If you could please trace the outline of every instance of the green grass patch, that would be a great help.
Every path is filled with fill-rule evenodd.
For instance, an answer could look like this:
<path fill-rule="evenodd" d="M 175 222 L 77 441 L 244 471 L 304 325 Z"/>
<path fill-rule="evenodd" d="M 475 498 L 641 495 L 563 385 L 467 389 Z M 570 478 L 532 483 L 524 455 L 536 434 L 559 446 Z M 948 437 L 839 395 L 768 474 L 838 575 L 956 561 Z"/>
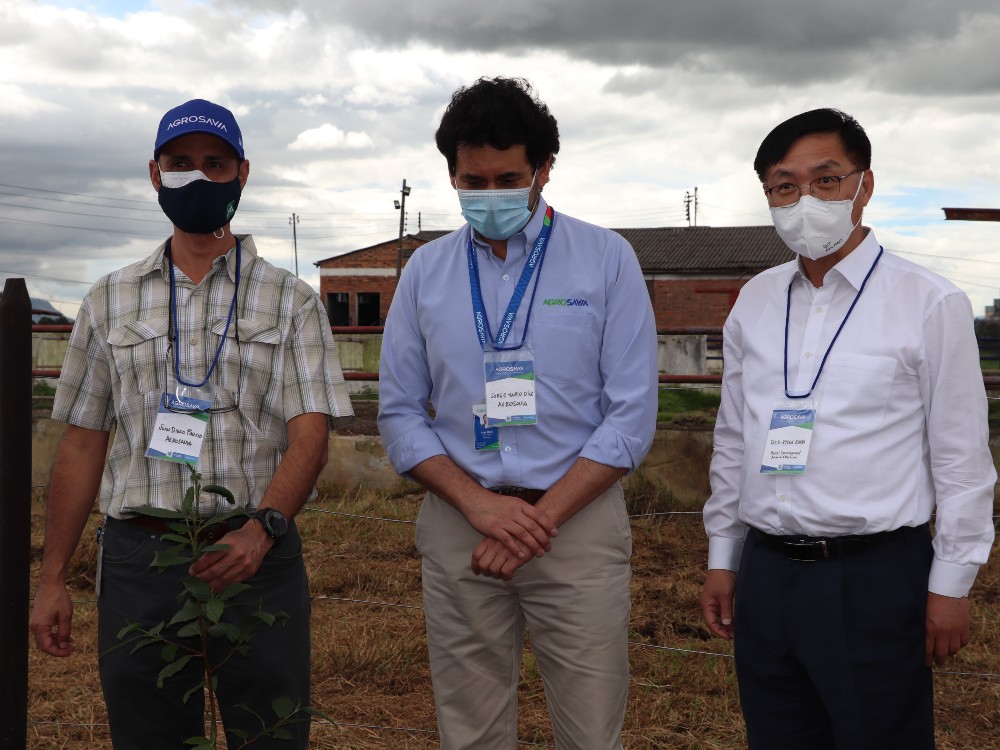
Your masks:
<path fill-rule="evenodd" d="M 680 418 L 691 419 L 700 419 L 709 424 L 714 424 L 715 418 L 720 402 L 720 393 L 718 389 L 704 390 L 693 388 L 670 387 L 660 389 L 658 395 L 658 405 L 657 422 L 671 422 Z"/>

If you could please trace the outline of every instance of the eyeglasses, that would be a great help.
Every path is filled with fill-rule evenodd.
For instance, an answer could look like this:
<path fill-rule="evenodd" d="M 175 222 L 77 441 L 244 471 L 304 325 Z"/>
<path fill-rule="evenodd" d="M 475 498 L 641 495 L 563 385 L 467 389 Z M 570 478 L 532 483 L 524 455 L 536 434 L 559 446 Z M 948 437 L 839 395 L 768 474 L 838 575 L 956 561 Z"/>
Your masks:
<path fill-rule="evenodd" d="M 209 381 L 200 386 L 190 386 L 178 381 L 173 372 L 173 359 L 172 344 L 168 345 L 166 357 L 164 361 L 164 376 L 165 390 L 161 399 L 162 406 L 171 413 L 185 414 L 216 414 L 238 410 L 240 405 L 239 395 L 242 387 L 242 359 L 239 339 L 236 338 L 238 369 L 237 388 L 235 392 L 214 384 Z"/>
<path fill-rule="evenodd" d="M 773 207 L 785 207 L 794 205 L 799 201 L 802 191 L 807 188 L 812 196 L 820 200 L 827 201 L 838 199 L 840 193 L 842 180 L 856 174 L 863 173 L 865 169 L 857 169 L 849 173 L 841 176 L 825 175 L 815 178 L 806 185 L 797 185 L 785 182 L 771 187 L 765 187 L 764 191 Z"/>

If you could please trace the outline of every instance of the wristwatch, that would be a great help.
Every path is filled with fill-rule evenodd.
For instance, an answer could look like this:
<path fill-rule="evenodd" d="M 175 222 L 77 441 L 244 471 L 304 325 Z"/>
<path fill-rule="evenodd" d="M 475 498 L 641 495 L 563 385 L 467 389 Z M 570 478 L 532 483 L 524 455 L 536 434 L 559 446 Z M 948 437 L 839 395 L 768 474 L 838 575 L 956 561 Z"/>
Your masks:
<path fill-rule="evenodd" d="M 259 508 L 253 512 L 251 518 L 260 522 L 261 525 L 266 534 L 272 539 L 277 540 L 284 536 L 288 529 L 288 521 L 279 510 L 271 508 Z"/>

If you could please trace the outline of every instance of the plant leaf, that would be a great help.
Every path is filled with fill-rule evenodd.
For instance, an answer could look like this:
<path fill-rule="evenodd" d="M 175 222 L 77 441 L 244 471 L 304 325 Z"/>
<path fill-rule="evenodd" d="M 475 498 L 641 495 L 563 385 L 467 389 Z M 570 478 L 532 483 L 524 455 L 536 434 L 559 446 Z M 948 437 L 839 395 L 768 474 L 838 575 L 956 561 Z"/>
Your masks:
<path fill-rule="evenodd" d="M 219 623 L 224 611 L 225 605 L 221 599 L 213 595 L 206 603 L 205 610 L 207 618 L 213 623 Z"/>
<path fill-rule="evenodd" d="M 227 601 L 252 587 L 250 585 L 243 583 L 233 583 L 228 586 L 218 597 L 224 601 Z"/>
<path fill-rule="evenodd" d="M 185 655 L 165 666 L 158 674 L 156 683 L 158 688 L 162 688 L 165 679 L 176 674 L 182 670 L 191 659 L 191 655 Z"/>
<path fill-rule="evenodd" d="M 210 484 L 202 486 L 202 491 L 220 495 L 225 498 L 226 501 L 231 504 L 235 504 L 235 498 L 232 492 L 228 488 L 218 485 Z"/>
<path fill-rule="evenodd" d="M 276 715 L 281 719 L 285 719 L 292 715 L 297 709 L 295 703 L 287 696 L 279 696 L 272 701 L 271 706 Z"/>
<path fill-rule="evenodd" d="M 177 636 L 181 638 L 192 637 L 200 635 L 201 630 L 199 621 L 193 621 L 178 630 Z"/>
<path fill-rule="evenodd" d="M 184 588 L 198 601 L 205 602 L 213 596 L 211 589 L 206 582 L 192 576 L 188 576 L 183 581 Z"/>
<path fill-rule="evenodd" d="M 202 613 L 200 606 L 193 599 L 187 599 L 180 610 L 175 614 L 168 624 L 172 626 L 176 624 L 190 621 L 199 617 Z"/>
<path fill-rule="evenodd" d="M 187 691 L 185 693 L 182 699 L 182 703 L 187 703 L 191 696 L 195 694 L 199 691 L 204 689 L 205 685 L 204 678 L 194 686 Z"/>
<path fill-rule="evenodd" d="M 128 509 L 133 513 L 137 515 L 167 519 L 180 519 L 184 518 L 184 514 L 178 511 L 165 508 L 156 507 L 148 505 L 143 505 Z"/>

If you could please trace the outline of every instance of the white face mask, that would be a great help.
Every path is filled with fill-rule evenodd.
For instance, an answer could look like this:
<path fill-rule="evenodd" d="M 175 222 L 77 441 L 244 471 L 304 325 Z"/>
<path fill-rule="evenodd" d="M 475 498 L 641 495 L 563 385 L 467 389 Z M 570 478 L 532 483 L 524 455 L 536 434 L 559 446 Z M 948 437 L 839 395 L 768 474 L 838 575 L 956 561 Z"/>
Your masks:
<path fill-rule="evenodd" d="M 168 188 L 180 188 L 198 180 L 210 180 L 203 172 L 196 170 L 187 170 L 189 171 L 160 172 L 160 177 L 161 185 Z"/>
<path fill-rule="evenodd" d="M 824 257 L 840 249 L 860 222 L 854 223 L 852 217 L 854 202 L 859 194 L 865 170 L 862 169 L 858 187 L 852 199 L 837 201 L 823 201 L 811 195 L 804 195 L 793 206 L 771 207 L 770 211 L 776 232 L 790 249 L 801 256 L 814 260 Z"/>

